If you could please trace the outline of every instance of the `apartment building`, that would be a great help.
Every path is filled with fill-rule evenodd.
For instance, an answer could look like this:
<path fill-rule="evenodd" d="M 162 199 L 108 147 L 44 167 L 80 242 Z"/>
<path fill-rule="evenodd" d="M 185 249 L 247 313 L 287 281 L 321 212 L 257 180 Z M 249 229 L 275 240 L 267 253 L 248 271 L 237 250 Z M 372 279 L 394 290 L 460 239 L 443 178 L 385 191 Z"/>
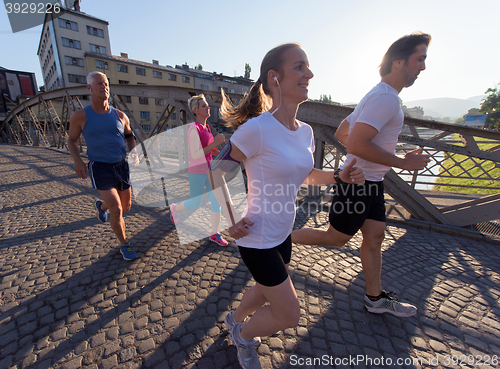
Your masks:
<path fill-rule="evenodd" d="M 81 12 L 65 9 L 63 15 L 57 17 L 53 14 L 46 14 L 45 23 L 42 29 L 37 55 L 38 55 L 46 91 L 85 84 L 89 68 L 85 61 L 85 53 L 90 52 L 105 56 L 111 56 L 111 48 L 108 30 L 108 22 Z"/>
<path fill-rule="evenodd" d="M 150 63 L 132 59 L 130 59 L 126 53 L 121 53 L 120 56 L 110 56 L 89 52 L 85 53 L 85 62 L 88 67 L 88 72 L 98 71 L 104 73 L 108 78 L 110 84 L 170 86 L 194 88 L 194 77 L 189 73 L 185 71 L 166 66 L 161 66 L 158 60 L 154 60 Z M 152 125 L 160 116 L 165 107 L 166 101 L 163 99 L 133 96 L 124 96 L 124 100 L 130 110 L 146 132 L 150 131 Z M 175 112 L 171 118 L 172 122 L 177 120 L 177 115 Z"/>

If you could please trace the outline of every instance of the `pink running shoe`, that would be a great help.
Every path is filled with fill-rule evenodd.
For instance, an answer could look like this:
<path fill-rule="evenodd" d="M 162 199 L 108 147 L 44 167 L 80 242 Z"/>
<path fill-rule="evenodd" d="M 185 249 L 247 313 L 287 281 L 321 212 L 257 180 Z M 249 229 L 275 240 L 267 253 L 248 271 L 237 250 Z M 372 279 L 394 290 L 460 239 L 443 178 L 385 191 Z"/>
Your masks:
<path fill-rule="evenodd" d="M 216 243 L 221 246 L 227 246 L 228 244 L 228 242 L 224 239 L 220 233 L 215 233 L 217 234 L 212 234 L 209 238 L 211 241 Z"/>
<path fill-rule="evenodd" d="M 179 219 L 179 213 L 175 211 L 175 209 L 177 206 L 176 204 L 172 204 L 170 208 L 171 213 L 170 214 L 171 221 L 175 224 L 178 223 Z"/>

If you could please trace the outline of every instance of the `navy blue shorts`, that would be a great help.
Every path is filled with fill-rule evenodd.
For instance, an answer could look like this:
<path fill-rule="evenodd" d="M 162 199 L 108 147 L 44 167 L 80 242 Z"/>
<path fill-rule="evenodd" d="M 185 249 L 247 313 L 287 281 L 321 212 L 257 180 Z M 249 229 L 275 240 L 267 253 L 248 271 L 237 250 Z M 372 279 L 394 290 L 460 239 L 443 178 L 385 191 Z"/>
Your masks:
<path fill-rule="evenodd" d="M 117 163 L 88 162 L 89 174 L 93 188 L 99 190 L 110 190 L 114 188 L 120 191 L 128 190 L 131 187 L 129 166 L 127 161 L 125 160 Z"/>
<path fill-rule="evenodd" d="M 285 281 L 288 277 L 288 272 L 286 268 L 286 264 L 289 264 L 291 259 L 292 247 L 291 235 L 289 235 L 283 243 L 270 249 L 258 249 L 239 246 L 240 256 L 251 273 L 255 281 L 260 284 L 269 287 L 276 286 Z"/>
<path fill-rule="evenodd" d="M 329 216 L 329 221 L 332 227 L 338 231 L 353 237 L 363 225 L 366 219 L 370 219 L 383 222 L 386 222 L 385 208 L 384 189 L 383 181 L 365 181 L 364 185 L 350 184 L 350 183 L 335 185 Z"/>

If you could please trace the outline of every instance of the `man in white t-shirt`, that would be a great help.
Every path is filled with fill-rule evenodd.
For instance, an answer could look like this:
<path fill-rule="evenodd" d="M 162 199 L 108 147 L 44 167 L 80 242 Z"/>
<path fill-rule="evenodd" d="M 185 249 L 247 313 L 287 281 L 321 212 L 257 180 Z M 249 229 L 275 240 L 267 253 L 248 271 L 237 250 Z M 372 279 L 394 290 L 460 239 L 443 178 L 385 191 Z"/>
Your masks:
<path fill-rule="evenodd" d="M 335 137 L 346 146 L 348 154 L 344 166 L 354 158 L 358 159 L 356 164 L 364 170 L 366 177 L 365 185 L 343 183 L 337 184 L 330 211 L 330 228 L 326 231 L 315 229 L 303 229 L 292 232 L 292 242 L 333 246 L 343 246 L 361 229 L 362 235 L 361 258 L 366 284 L 365 306 L 370 313 L 390 313 L 397 316 L 406 317 L 414 315 L 418 309 L 413 305 L 396 301 L 393 297 L 394 292 L 386 293 L 381 286 L 381 276 L 382 258 L 381 247 L 385 232 L 386 223 L 383 180 L 386 173 L 393 167 L 413 171 L 423 169 L 429 161 L 429 155 L 419 154 L 420 149 L 399 157 L 395 155 L 395 150 L 404 120 L 400 99 L 398 95 L 403 88 L 412 86 L 419 73 L 424 70 L 427 50 L 432 36 L 422 33 L 414 33 L 399 39 L 391 45 L 384 57 L 380 66 L 381 81 L 362 99 L 353 112 L 342 122 L 337 131 Z"/>

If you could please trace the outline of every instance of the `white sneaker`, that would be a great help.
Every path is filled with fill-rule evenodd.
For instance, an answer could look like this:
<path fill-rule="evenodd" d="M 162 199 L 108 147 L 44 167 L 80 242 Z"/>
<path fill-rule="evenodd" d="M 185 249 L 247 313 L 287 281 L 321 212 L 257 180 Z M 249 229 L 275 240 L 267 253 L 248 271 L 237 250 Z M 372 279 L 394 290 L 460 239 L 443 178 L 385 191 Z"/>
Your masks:
<path fill-rule="evenodd" d="M 233 314 L 234 310 L 231 310 L 227 315 L 224 322 L 227 329 L 231 332 L 232 328 L 237 324 L 235 320 L 234 319 Z M 256 337 L 254 338 L 255 346 L 256 347 L 260 346 L 261 342 L 261 338 L 260 337 Z"/>
<path fill-rule="evenodd" d="M 256 350 L 255 341 L 247 343 L 242 339 L 240 334 L 243 323 L 236 323 L 230 331 L 230 336 L 231 340 L 237 349 L 237 354 L 238 360 L 240 364 L 243 369 L 262 369 Z"/>
<path fill-rule="evenodd" d="M 374 301 L 370 300 L 365 294 L 364 301 L 365 307 L 369 312 L 374 313 L 380 314 L 385 313 L 389 313 L 399 317 L 409 317 L 415 315 L 418 309 L 413 305 L 406 303 L 399 302 L 393 298 L 395 296 L 395 292 L 388 292 L 382 291 L 381 296 L 378 300 Z"/>

